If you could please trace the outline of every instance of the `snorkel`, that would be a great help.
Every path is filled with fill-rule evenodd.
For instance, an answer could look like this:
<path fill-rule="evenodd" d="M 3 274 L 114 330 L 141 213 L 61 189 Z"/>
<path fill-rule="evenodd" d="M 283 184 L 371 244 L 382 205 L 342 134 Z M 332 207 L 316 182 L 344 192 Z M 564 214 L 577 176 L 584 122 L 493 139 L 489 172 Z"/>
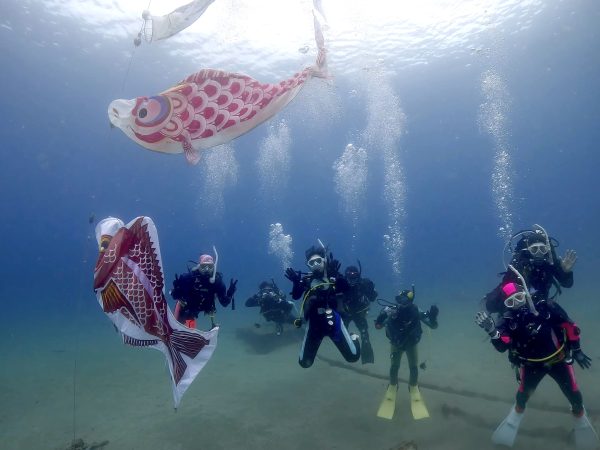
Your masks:
<path fill-rule="evenodd" d="M 509 264 L 508 267 L 519 279 L 524 290 L 528 306 L 531 312 L 536 316 L 540 315 L 539 314 L 535 307 L 528 288 L 526 283 L 523 277 L 519 272 L 519 271 Z"/>
<path fill-rule="evenodd" d="M 319 244 L 324 251 L 325 255 L 325 261 L 324 265 L 323 274 L 325 280 L 328 280 L 327 269 L 327 250 L 325 246 L 321 240 L 319 239 L 321 238 L 317 238 L 317 240 Z"/>
<path fill-rule="evenodd" d="M 214 264 L 213 269 L 213 273 L 211 277 L 210 278 L 210 283 L 213 284 L 215 283 L 217 271 L 218 257 L 218 253 L 215 246 L 213 244 L 213 249 L 215 256 Z"/>

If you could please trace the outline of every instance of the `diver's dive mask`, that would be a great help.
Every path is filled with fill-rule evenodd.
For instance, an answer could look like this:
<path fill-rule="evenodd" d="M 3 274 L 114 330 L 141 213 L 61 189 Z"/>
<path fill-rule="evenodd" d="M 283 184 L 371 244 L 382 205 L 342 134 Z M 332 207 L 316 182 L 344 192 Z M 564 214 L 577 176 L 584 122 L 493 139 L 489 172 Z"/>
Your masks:
<path fill-rule="evenodd" d="M 313 273 L 318 272 L 324 272 L 326 259 L 319 255 L 314 255 L 310 258 L 309 258 L 306 264 Z"/>
<path fill-rule="evenodd" d="M 277 295 L 275 291 L 271 288 L 264 288 L 262 289 L 261 290 L 261 296 L 263 299 L 270 298 L 275 298 Z"/>
<path fill-rule="evenodd" d="M 413 303 L 414 297 L 414 290 L 402 290 L 395 298 L 396 303 L 401 307 L 405 307 L 409 306 Z"/>
<path fill-rule="evenodd" d="M 502 286 L 502 291 L 506 297 L 504 300 L 504 306 L 509 309 L 519 309 L 527 304 L 527 295 L 522 287 L 513 282 L 509 282 Z"/>
<path fill-rule="evenodd" d="M 545 257 L 545 255 L 549 252 L 549 248 L 548 247 L 545 243 L 534 243 L 528 246 L 527 249 L 532 256 L 537 257 Z"/>
<path fill-rule="evenodd" d="M 214 264 L 212 263 L 201 263 L 203 264 L 199 264 L 197 269 L 199 273 L 203 275 L 210 276 L 213 274 L 214 268 Z"/>

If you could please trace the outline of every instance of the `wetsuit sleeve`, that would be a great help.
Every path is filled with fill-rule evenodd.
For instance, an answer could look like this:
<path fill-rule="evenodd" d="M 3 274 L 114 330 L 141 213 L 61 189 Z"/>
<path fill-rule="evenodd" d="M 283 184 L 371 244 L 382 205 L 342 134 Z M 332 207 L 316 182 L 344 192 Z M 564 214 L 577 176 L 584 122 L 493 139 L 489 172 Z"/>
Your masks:
<path fill-rule="evenodd" d="M 364 279 L 363 288 L 364 295 L 368 298 L 370 302 L 372 302 L 376 300 L 378 296 L 378 294 L 376 290 L 375 289 L 374 283 L 369 279 Z"/>
<path fill-rule="evenodd" d="M 187 287 L 189 283 L 189 276 L 183 275 L 176 275 L 173 284 L 173 288 L 170 292 L 173 299 L 178 300 L 182 299 L 186 296 L 188 291 Z"/>
<path fill-rule="evenodd" d="M 560 263 L 560 260 L 555 256 L 552 274 L 556 280 L 557 280 L 561 287 L 569 288 L 572 287 L 574 282 L 573 271 L 567 272 L 564 271 Z"/>
<path fill-rule="evenodd" d="M 214 287 L 214 292 L 218 299 L 220 304 L 224 307 L 228 306 L 231 302 L 231 298 L 226 295 L 226 288 L 221 276 L 219 272 L 215 280 Z"/>
<path fill-rule="evenodd" d="M 571 320 L 565 310 L 558 304 L 553 302 L 548 304 L 551 315 L 552 322 L 560 327 L 564 332 L 568 345 L 571 350 L 580 350 L 580 329 L 573 320 Z"/>
<path fill-rule="evenodd" d="M 503 353 L 511 347 L 512 343 L 512 339 L 509 332 L 508 325 L 506 322 L 504 322 L 496 327 L 496 333 L 490 336 L 490 341 L 496 350 L 497 350 L 501 353 Z"/>
<path fill-rule="evenodd" d="M 496 348 L 496 350 L 500 352 L 504 352 L 510 348 L 512 341 L 510 336 L 507 331 L 503 327 L 497 328 L 496 334 L 491 337 L 491 341 L 492 345 Z"/>
<path fill-rule="evenodd" d="M 258 297 L 259 296 L 255 295 L 246 300 L 245 305 L 247 307 L 254 307 L 259 306 Z"/>
<path fill-rule="evenodd" d="M 438 326 L 437 317 L 437 314 L 435 314 L 436 317 L 433 317 L 432 312 L 432 310 L 425 312 L 423 312 L 419 310 L 419 317 L 422 322 L 430 328 L 435 330 Z"/>
<path fill-rule="evenodd" d="M 547 307 L 551 315 L 552 322 L 560 324 L 566 321 L 572 322 L 566 311 L 556 302 L 547 303 Z"/>

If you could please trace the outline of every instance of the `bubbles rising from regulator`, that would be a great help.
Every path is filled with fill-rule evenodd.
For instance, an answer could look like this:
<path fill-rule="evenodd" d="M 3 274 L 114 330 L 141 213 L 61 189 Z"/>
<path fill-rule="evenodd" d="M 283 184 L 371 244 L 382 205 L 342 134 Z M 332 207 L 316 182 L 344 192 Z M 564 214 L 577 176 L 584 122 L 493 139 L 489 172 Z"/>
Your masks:
<path fill-rule="evenodd" d="M 269 246 L 268 253 L 276 256 L 280 262 L 283 270 L 290 267 L 292 259 L 294 255 L 292 248 L 292 236 L 284 233 L 283 226 L 281 223 L 270 224 L 269 237 Z"/>

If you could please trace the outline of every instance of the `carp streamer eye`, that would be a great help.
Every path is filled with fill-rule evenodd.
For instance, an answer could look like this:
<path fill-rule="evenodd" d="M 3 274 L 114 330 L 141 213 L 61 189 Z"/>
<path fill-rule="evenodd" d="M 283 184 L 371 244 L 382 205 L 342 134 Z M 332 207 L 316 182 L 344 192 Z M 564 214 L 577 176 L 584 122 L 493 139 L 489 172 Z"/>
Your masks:
<path fill-rule="evenodd" d="M 139 104 L 139 109 L 137 112 L 136 122 L 140 125 L 146 127 L 151 127 L 160 126 L 163 121 L 169 119 L 170 107 L 170 102 L 161 96 L 147 98 Z"/>

